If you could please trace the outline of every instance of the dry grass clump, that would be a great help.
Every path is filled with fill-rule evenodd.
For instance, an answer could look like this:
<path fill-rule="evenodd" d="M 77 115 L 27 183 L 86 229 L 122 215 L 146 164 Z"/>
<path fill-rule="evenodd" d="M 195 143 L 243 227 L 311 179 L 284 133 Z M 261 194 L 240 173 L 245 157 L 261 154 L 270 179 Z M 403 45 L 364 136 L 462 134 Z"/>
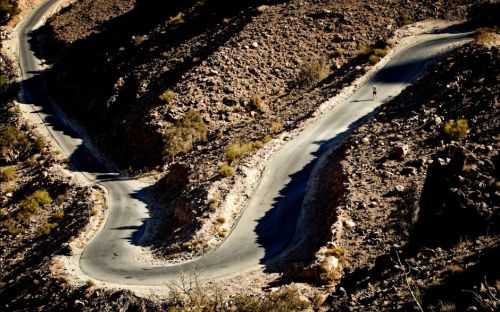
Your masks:
<path fill-rule="evenodd" d="M 380 60 L 388 54 L 389 45 L 386 41 L 382 41 L 380 42 L 379 42 L 373 46 L 364 45 L 359 48 L 358 53 L 359 57 L 365 58 L 369 62 L 373 65 L 377 64 Z"/>
<path fill-rule="evenodd" d="M 192 110 L 187 112 L 183 118 L 177 122 L 166 131 L 166 146 L 164 150 L 164 157 L 173 158 L 177 155 L 191 151 L 195 143 L 206 141 L 207 139 L 208 131 L 206 125 L 199 112 Z"/>
<path fill-rule="evenodd" d="M 241 158 L 242 158 L 249 153 L 253 151 L 262 147 L 264 143 L 259 140 L 254 141 L 245 143 L 235 143 L 231 144 L 226 148 L 225 152 L 225 156 L 228 162 L 233 162 Z"/>
<path fill-rule="evenodd" d="M 20 206 L 23 212 L 29 214 L 35 213 L 41 206 L 44 206 L 52 203 L 52 199 L 49 193 L 45 190 L 37 190 L 32 194 L 24 199 L 20 204 Z"/>
<path fill-rule="evenodd" d="M 0 129 L 0 161 L 9 164 L 27 156 L 28 153 L 31 149 L 31 145 L 26 135 L 16 128 L 12 126 L 8 126 Z"/>
<path fill-rule="evenodd" d="M 41 236 L 48 235 L 58 226 L 57 223 L 52 223 L 46 222 L 38 231 L 38 236 Z"/>
<path fill-rule="evenodd" d="M 330 67 L 328 63 L 326 58 L 320 57 L 321 58 L 316 58 L 308 61 L 303 64 L 300 70 L 298 78 L 298 86 L 305 88 L 311 87 L 325 79 L 329 75 L 330 71 Z"/>
<path fill-rule="evenodd" d="M 443 132 L 447 135 L 452 138 L 458 139 L 459 138 L 464 138 L 469 132 L 469 124 L 467 120 L 465 119 L 460 119 L 456 120 L 450 120 L 445 124 L 443 128 Z"/>
<path fill-rule="evenodd" d="M 10 167 L 1 168 L 0 171 L 0 182 L 8 182 L 13 181 L 16 177 L 16 168 L 13 166 L 8 166 Z"/>
<path fill-rule="evenodd" d="M 174 25 L 184 24 L 185 22 L 185 17 L 184 13 L 180 12 L 178 14 L 169 18 L 169 24 Z"/>
<path fill-rule="evenodd" d="M 478 30 L 474 36 L 474 39 L 477 44 L 490 48 L 496 46 L 500 44 L 500 35 L 493 30 L 493 29 L 486 28 L 482 28 Z"/>
<path fill-rule="evenodd" d="M 296 287 L 286 287 L 261 297 L 255 296 L 250 296 L 245 294 L 239 295 L 232 300 L 232 304 L 234 311 L 242 311 L 265 312 L 270 311 L 279 312 L 283 312 L 306 311 L 312 309 L 311 303 L 303 296 L 300 293 Z"/>
<path fill-rule="evenodd" d="M 224 163 L 220 165 L 219 170 L 219 174 L 223 177 L 230 177 L 234 175 L 235 173 L 235 171 L 233 167 L 226 163 Z"/>
<path fill-rule="evenodd" d="M 162 93 L 159 98 L 161 100 L 166 104 L 170 104 L 175 98 L 177 94 L 172 90 L 169 89 Z"/>

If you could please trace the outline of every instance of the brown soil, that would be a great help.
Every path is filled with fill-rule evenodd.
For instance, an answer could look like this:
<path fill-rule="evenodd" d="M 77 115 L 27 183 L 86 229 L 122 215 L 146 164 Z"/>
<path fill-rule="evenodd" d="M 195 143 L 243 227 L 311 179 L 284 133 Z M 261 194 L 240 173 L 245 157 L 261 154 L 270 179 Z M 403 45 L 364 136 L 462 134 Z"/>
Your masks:
<path fill-rule="evenodd" d="M 453 53 L 431 68 L 426 76 L 395 99 L 381 108 L 370 120 L 353 134 L 338 152 L 331 156 L 331 164 L 322 174 L 323 181 L 317 202 L 331 214 L 322 220 L 336 221 L 343 220 L 343 231 L 333 240 L 333 245 L 343 251 L 341 258 L 345 273 L 331 302 L 335 310 L 378 310 L 382 307 L 392 310 L 416 310 L 418 302 L 427 311 L 442 311 L 446 308 L 492 311 L 500 307 L 500 271 L 495 263 L 500 251 L 499 161 L 500 133 L 500 48 L 484 48 L 473 43 Z M 450 120 L 467 120 L 470 131 L 462 137 L 451 136 L 444 131 Z"/>

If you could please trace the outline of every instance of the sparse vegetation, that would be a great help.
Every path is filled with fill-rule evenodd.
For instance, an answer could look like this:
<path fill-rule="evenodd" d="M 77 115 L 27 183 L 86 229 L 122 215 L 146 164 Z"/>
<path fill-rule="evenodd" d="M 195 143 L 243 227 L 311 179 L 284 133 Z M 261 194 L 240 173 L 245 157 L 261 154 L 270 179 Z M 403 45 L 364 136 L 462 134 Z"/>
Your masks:
<path fill-rule="evenodd" d="M 387 43 L 383 42 L 377 45 L 380 47 L 363 46 L 359 49 L 358 54 L 361 57 L 366 57 L 367 61 L 374 65 L 378 63 L 381 59 L 387 55 L 388 51 Z"/>
<path fill-rule="evenodd" d="M 305 311 L 311 308 L 311 304 L 301 296 L 300 292 L 295 287 L 286 287 L 271 293 L 263 297 L 259 297 L 246 295 L 239 295 L 233 299 L 235 310 L 238 311 L 267 312 L 267 311 L 282 312 Z"/>
<path fill-rule="evenodd" d="M 58 226 L 57 223 L 53 223 L 47 222 L 39 229 L 38 234 L 39 236 L 48 235 Z"/>
<path fill-rule="evenodd" d="M 372 54 L 374 55 L 370 55 L 368 59 L 370 63 L 374 65 L 378 63 L 380 61 L 380 57 L 376 55 Z"/>
<path fill-rule="evenodd" d="M 61 220 L 63 219 L 65 215 L 64 210 L 58 210 L 54 212 L 53 211 L 52 217 L 57 220 Z"/>
<path fill-rule="evenodd" d="M 191 276 L 181 275 L 178 282 L 169 286 L 171 297 L 170 301 L 174 304 L 168 311 L 193 311 L 197 312 L 206 311 L 221 311 L 262 312 L 291 312 L 306 311 L 312 309 L 311 304 L 300 292 L 296 287 L 292 286 L 283 287 L 276 291 L 268 293 L 262 296 L 258 296 L 250 294 L 239 294 L 228 301 L 223 294 L 223 290 L 217 285 L 210 285 L 208 289 L 206 285 L 201 283 L 196 276 L 192 277 Z"/>
<path fill-rule="evenodd" d="M 386 48 L 383 49 L 377 48 L 373 50 L 373 54 L 381 58 L 386 56 L 388 52 Z"/>
<path fill-rule="evenodd" d="M 500 44 L 500 35 L 496 33 L 493 29 L 485 28 L 480 28 L 476 33 L 474 37 L 475 42 L 486 47 L 491 47 Z"/>
<path fill-rule="evenodd" d="M 298 82 L 300 86 L 304 88 L 311 87 L 325 79 L 328 75 L 330 71 L 330 67 L 328 63 L 326 58 L 320 57 L 306 62 L 303 64 L 299 74 Z"/>
<path fill-rule="evenodd" d="M 16 168 L 12 166 L 8 167 L 2 168 L 0 170 L 0 182 L 8 182 L 13 180 L 16 176 Z"/>
<path fill-rule="evenodd" d="M 164 103 L 169 104 L 175 99 L 176 95 L 176 93 L 172 90 L 168 89 L 170 90 L 167 90 L 163 93 L 159 97 Z"/>
<path fill-rule="evenodd" d="M 5 74 L 1 73 L 0 74 L 0 90 L 4 89 L 7 84 L 8 84 L 9 80 L 7 76 Z"/>
<path fill-rule="evenodd" d="M 224 177 L 229 177 L 233 176 L 235 172 L 233 167 L 226 163 L 220 165 L 219 170 L 219 174 Z"/>
<path fill-rule="evenodd" d="M 165 157 L 173 158 L 180 154 L 189 152 L 193 149 L 193 145 L 199 142 L 206 141 L 208 132 L 206 125 L 199 112 L 192 110 L 186 113 L 184 117 L 168 129 L 166 133 L 166 146 L 164 152 Z"/>
<path fill-rule="evenodd" d="M 169 18 L 169 24 L 176 25 L 185 23 L 184 14 L 185 13 L 179 12 L 178 14 Z"/>
<path fill-rule="evenodd" d="M 25 134 L 16 128 L 12 126 L 8 126 L 0 129 L 0 162 L 4 161 L 3 162 L 7 164 L 10 164 L 19 159 L 25 157 L 30 149 L 29 141 Z"/>
<path fill-rule="evenodd" d="M 232 162 L 243 157 L 243 156 L 252 151 L 254 147 L 252 143 L 233 143 L 227 147 L 225 151 L 225 155 L 226 159 L 230 162 Z"/>
<path fill-rule="evenodd" d="M 11 218 L 6 218 L 2 223 L 2 227 L 11 235 L 16 235 L 20 233 L 20 229 L 17 222 Z"/>
<path fill-rule="evenodd" d="M 38 190 L 34 192 L 34 193 L 27 197 L 22 201 L 21 200 L 20 206 L 23 212 L 30 214 L 35 213 L 40 207 L 41 206 L 47 205 L 52 203 L 52 198 L 51 198 L 49 193 L 45 190 Z"/>
<path fill-rule="evenodd" d="M 469 132 L 469 124 L 467 120 L 465 119 L 459 119 L 457 120 L 450 120 L 444 125 L 443 130 L 445 134 L 452 138 L 458 139 L 459 138 L 464 138 Z"/>

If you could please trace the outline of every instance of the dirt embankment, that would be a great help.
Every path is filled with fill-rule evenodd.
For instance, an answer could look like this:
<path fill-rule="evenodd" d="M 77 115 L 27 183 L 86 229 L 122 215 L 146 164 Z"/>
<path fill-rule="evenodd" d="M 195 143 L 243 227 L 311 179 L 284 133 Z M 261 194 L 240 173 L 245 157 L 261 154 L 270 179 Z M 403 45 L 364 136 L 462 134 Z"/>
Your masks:
<path fill-rule="evenodd" d="M 429 73 L 391 102 L 385 105 L 342 146 L 329 160 L 330 164 L 321 174 L 322 183 L 316 199 L 317 211 L 327 214 L 318 219 L 329 221 L 330 228 L 318 236 L 319 245 L 327 245 L 317 253 L 330 250 L 338 259 L 344 272 L 336 292 L 331 298 L 334 308 L 365 311 L 378 308 L 410 310 L 423 306 L 424 310 L 441 311 L 445 309 L 494 311 L 500 307 L 500 272 L 494 263 L 500 254 L 500 183 L 500 49 L 496 47 L 489 48 L 476 44 L 470 44 L 449 55 L 430 69 Z"/>

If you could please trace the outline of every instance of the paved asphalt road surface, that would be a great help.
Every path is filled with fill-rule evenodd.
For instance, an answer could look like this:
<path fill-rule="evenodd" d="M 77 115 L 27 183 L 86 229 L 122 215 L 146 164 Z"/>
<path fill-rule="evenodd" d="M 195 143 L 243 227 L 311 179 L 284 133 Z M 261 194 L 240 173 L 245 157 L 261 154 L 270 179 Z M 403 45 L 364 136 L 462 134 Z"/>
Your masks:
<path fill-rule="evenodd" d="M 161 266 L 151 266 L 140 261 L 139 245 L 144 222 L 149 216 L 147 204 L 141 200 L 142 190 L 148 186 L 104 170 L 87 170 L 83 164 L 88 157 L 74 155 L 89 155 L 75 131 L 65 126 L 68 122 L 62 113 L 53 108 L 44 108 L 42 112 L 33 112 L 42 118 L 50 133 L 72 161 L 76 174 L 84 173 L 89 181 L 100 184 L 108 190 L 110 212 L 105 226 L 86 248 L 80 260 L 81 270 L 92 278 L 113 283 L 139 285 L 160 285 L 176 279 L 179 273 L 195 270 L 201 279 L 214 279 L 232 276 L 268 263 L 283 251 L 295 233 L 296 224 L 309 175 L 320 151 L 324 151 L 341 133 L 351 130 L 354 123 L 391 97 L 396 96 L 422 72 L 426 64 L 454 44 L 468 40 L 467 33 L 441 33 L 421 36 L 415 44 L 395 54 L 387 65 L 380 70 L 373 78 L 362 86 L 348 99 L 338 104 L 273 155 L 268 162 L 261 182 L 234 230 L 220 247 L 193 261 L 177 265 Z M 38 102 L 44 96 L 43 87 L 29 82 L 37 80 L 39 61 L 30 49 L 29 34 L 39 23 L 41 17 L 59 0 L 50 0 L 45 2 L 18 26 L 19 54 L 24 81 L 23 96 L 24 103 L 35 109 L 40 108 L 32 102 Z M 377 99 L 372 98 L 373 85 L 378 89 Z"/>

